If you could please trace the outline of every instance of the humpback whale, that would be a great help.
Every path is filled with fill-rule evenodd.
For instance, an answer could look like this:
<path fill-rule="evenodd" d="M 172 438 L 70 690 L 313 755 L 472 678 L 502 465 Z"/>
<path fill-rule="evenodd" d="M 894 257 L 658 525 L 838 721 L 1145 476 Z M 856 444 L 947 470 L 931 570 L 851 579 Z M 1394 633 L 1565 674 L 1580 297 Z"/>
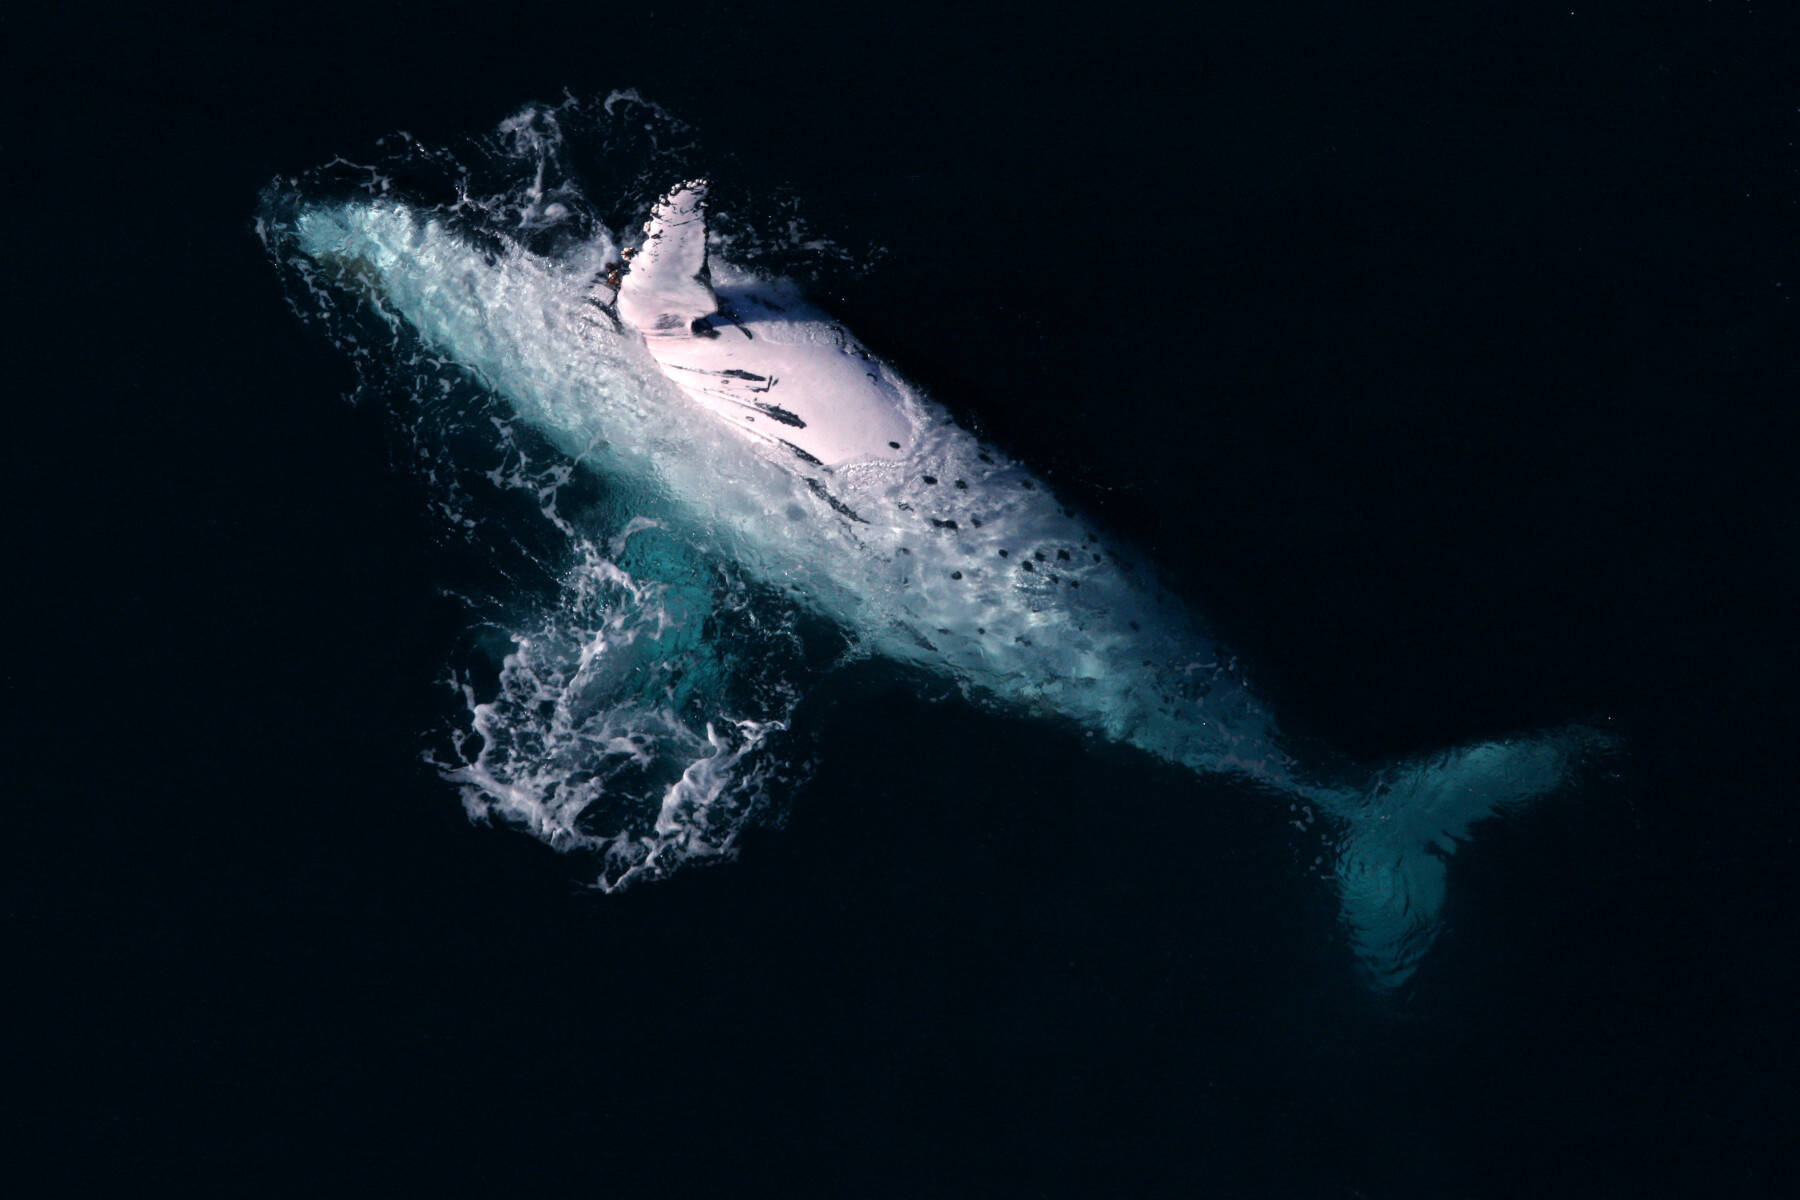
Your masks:
<path fill-rule="evenodd" d="M 708 182 L 689 178 L 663 193 L 625 246 L 600 229 L 585 245 L 553 252 L 469 234 L 449 212 L 378 195 L 320 201 L 272 189 L 258 227 L 272 254 L 316 288 L 335 289 L 477 382 L 574 465 L 606 481 L 612 514 L 570 585 L 612 595 L 548 690 L 540 670 L 520 702 L 558 710 L 528 737 L 504 725 L 499 704 L 470 694 L 473 749 L 448 770 L 473 814 L 517 821 L 557 847 L 589 847 L 608 858 L 607 887 L 664 873 L 682 859 L 728 849 L 743 815 L 723 799 L 759 739 L 781 721 L 732 690 L 744 660 L 720 629 L 717 562 L 838 630 L 857 649 L 947 681 L 977 702 L 1059 719 L 1196 772 L 1219 775 L 1320 813 L 1335 833 L 1334 881 L 1346 935 L 1374 988 L 1391 991 L 1409 980 L 1438 928 L 1449 857 L 1479 821 L 1555 790 L 1611 745 L 1611 735 L 1582 725 L 1505 737 L 1375 768 L 1299 758 L 1203 621 L 1019 462 L 968 432 L 784 278 L 742 267 L 708 243 Z M 624 798 L 647 806 L 644 820 L 606 826 L 593 816 Z M 519 671 L 542 648 L 518 636 L 506 661 Z M 557 707 L 577 683 L 591 702 L 578 711 Z M 659 773 L 654 758 L 673 746 L 678 762 Z M 593 765 L 568 769 L 577 751 Z"/>

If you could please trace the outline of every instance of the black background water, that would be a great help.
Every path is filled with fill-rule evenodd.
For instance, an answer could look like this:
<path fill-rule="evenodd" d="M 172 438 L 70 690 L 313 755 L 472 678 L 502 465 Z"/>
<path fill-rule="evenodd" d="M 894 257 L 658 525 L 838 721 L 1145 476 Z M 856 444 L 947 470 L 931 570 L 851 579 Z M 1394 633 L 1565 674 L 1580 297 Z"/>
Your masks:
<path fill-rule="evenodd" d="M 14 305 L 14 595 L 8 896 L 16 1019 L 6 1077 L 33 1184 L 304 1191 L 315 1181 L 514 1194 L 531 1185 L 665 1194 L 1316 1195 L 1776 1194 L 1789 1177 L 1792 1029 L 1790 670 L 1800 90 L 1795 25 L 1780 5 L 1407 5 L 1353 17 L 1289 3 L 1192 14 L 1181 22 L 748 6 L 448 14 L 434 8 L 82 15 L 54 33 L 10 24 L 9 259 Z M 1288 814 L 1051 728 L 919 701 L 877 677 L 848 682 L 806 713 L 821 762 L 787 829 L 752 841 L 740 863 L 608 899 L 580 893 L 581 868 L 515 834 L 468 828 L 450 791 L 413 757 L 444 700 L 435 683 L 456 630 L 419 483 L 391 467 L 378 418 L 342 403 L 350 369 L 288 313 L 248 226 L 258 187 L 401 128 L 435 142 L 488 128 L 526 101 L 632 86 L 696 124 L 705 144 L 794 189 L 821 230 L 890 252 L 826 303 L 903 370 L 1153 555 L 1230 637 L 1290 729 L 1372 759 L 1575 718 L 1613 718 L 1631 737 L 1626 778 L 1487 828 L 1455 861 L 1449 931 L 1406 997 L 1383 1004 L 1360 991 Z"/>

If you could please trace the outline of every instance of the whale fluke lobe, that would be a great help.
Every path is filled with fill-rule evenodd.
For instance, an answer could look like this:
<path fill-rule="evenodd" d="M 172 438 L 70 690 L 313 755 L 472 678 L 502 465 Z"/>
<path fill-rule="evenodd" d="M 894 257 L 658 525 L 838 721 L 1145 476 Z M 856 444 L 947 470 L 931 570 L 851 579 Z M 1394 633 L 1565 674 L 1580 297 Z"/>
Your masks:
<path fill-rule="evenodd" d="M 618 304 L 621 319 L 647 336 L 690 336 L 693 322 L 717 312 L 718 301 L 706 277 L 706 230 L 704 208 L 708 186 L 705 180 L 697 179 L 678 184 L 658 201 L 643 228 L 645 239 L 621 281 Z"/>
<path fill-rule="evenodd" d="M 1449 859 L 1479 821 L 1517 809 L 1566 785 L 1587 765 L 1617 751 L 1618 740 L 1599 730 L 1577 726 L 1554 732 L 1481 743 L 1397 764 L 1379 772 L 1367 791 L 1326 799 L 1323 806 L 1337 814 L 1346 831 L 1338 846 L 1336 873 L 1342 921 L 1369 981 L 1378 991 L 1395 991 L 1410 979 L 1439 932 Z"/>

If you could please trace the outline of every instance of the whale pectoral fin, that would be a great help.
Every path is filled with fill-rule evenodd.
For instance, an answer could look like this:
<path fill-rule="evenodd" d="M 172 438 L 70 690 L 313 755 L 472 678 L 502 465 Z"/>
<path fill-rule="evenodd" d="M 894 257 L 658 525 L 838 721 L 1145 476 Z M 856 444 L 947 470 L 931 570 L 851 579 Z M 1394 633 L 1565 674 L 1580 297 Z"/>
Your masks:
<path fill-rule="evenodd" d="M 651 336 L 687 336 L 693 329 L 694 323 L 717 311 L 718 303 L 707 276 L 704 204 L 707 191 L 706 180 L 691 180 L 678 185 L 658 201 L 644 227 L 645 239 L 620 281 L 617 307 L 624 322 Z"/>

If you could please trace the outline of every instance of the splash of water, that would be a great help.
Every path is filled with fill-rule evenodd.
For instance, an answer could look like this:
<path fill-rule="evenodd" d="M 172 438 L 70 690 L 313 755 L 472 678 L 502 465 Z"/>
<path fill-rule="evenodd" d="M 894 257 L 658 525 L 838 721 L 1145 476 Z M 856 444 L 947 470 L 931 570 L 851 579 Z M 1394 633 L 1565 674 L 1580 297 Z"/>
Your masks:
<path fill-rule="evenodd" d="M 745 825 L 768 816 L 804 769 L 775 751 L 810 680 L 800 618 L 792 601 L 748 580 L 703 537 L 665 521 L 668 483 L 651 463 L 660 441 L 707 435 L 657 421 L 662 379 L 617 339 L 590 338 L 548 316 L 544 362 L 594 357 L 590 378 L 618 380 L 605 405 L 572 410 L 553 395 L 557 380 L 520 355 L 487 362 L 485 373 L 538 382 L 522 389 L 535 408 L 497 402 L 482 369 L 451 362 L 398 310 L 412 304 L 467 336 L 481 327 L 481 304 L 563 304 L 583 291 L 618 253 L 615 233 L 694 152 L 689 127 L 630 91 L 602 99 L 527 106 L 487 135 L 451 148 L 430 148 L 403 134 L 385 140 L 372 164 L 340 159 L 265 192 L 256 229 L 279 268 L 294 311 L 348 355 L 359 371 L 355 399 L 386 412 L 405 465 L 424 481 L 442 541 L 468 546 L 474 566 L 453 588 L 479 635 L 447 671 L 464 714 L 427 756 L 459 790 L 471 818 L 516 824 L 556 849 L 592 855 L 602 889 L 664 875 L 684 862 L 729 858 Z M 454 230 L 468 272 L 500 270 L 499 293 L 394 297 L 406 274 L 382 269 L 423 251 L 415 212 Z M 782 206 L 726 224 L 736 254 L 792 268 L 799 254 L 827 263 L 839 253 Z M 307 252 L 348 232 L 331 226 L 335 204 L 373 215 L 356 262 Z M 599 208 L 580 184 L 575 162 L 606 179 L 611 207 Z M 843 642 L 815 629 L 811 659 L 843 653 Z M 694 445 L 673 459 L 703 464 L 719 458 Z M 638 439 L 608 439 L 607 428 L 636 428 Z M 605 319 L 576 301 L 569 310 Z"/>

